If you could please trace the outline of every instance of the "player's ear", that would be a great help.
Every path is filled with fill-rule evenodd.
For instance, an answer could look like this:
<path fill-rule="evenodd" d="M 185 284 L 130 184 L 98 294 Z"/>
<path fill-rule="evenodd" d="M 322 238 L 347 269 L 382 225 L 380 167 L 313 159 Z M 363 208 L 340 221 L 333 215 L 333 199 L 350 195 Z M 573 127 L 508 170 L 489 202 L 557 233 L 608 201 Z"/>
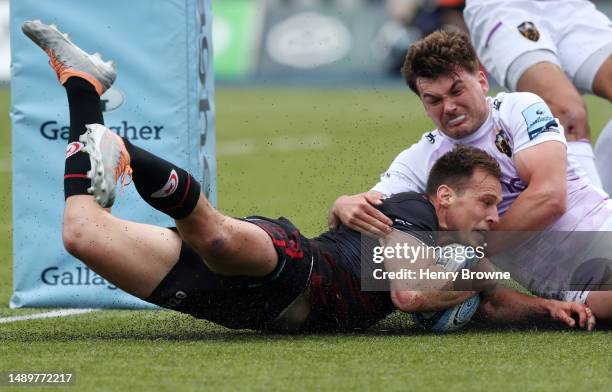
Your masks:
<path fill-rule="evenodd" d="M 484 94 L 487 95 L 489 88 L 488 79 L 485 73 L 481 70 L 479 70 L 478 73 L 478 80 L 482 90 L 483 90 Z"/>
<path fill-rule="evenodd" d="M 436 194 L 436 197 L 439 204 L 443 207 L 448 207 L 451 203 L 452 205 L 454 197 L 454 193 L 453 191 L 448 185 L 443 184 L 438 187 Z"/>

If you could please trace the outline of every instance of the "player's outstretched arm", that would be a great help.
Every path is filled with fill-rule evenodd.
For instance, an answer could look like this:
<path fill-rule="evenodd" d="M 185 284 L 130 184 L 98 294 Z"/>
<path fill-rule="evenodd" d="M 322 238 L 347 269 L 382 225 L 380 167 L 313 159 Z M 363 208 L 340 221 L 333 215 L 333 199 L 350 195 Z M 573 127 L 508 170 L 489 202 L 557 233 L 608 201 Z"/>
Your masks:
<path fill-rule="evenodd" d="M 442 311 L 457 306 L 476 294 L 474 291 L 409 291 L 391 290 L 391 296 L 392 302 L 397 310 L 408 313 L 433 312 Z"/>
<path fill-rule="evenodd" d="M 589 308 L 582 304 L 575 302 L 564 302 L 536 297 L 524 294 L 499 285 L 493 292 L 481 293 L 482 300 L 476 316 L 483 321 L 492 323 L 505 324 L 524 324 L 530 322 L 557 320 L 569 327 L 574 329 L 577 325 L 574 316 L 578 317 L 578 326 L 591 331 L 595 326 L 595 318 Z"/>
<path fill-rule="evenodd" d="M 412 278 L 388 278 L 391 299 L 396 309 L 408 313 L 441 311 L 451 308 L 463 302 L 478 292 L 472 290 L 458 291 L 453 289 L 454 283 L 449 279 L 419 279 L 420 271 L 426 271 L 436 273 L 441 273 L 445 271 L 443 267 L 436 264 L 435 254 L 427 252 L 420 252 L 418 259 L 408 258 L 401 254 L 385 258 L 384 263 L 385 271 L 400 276 L 399 271 L 410 271 L 414 273 Z M 381 246 L 388 249 L 425 249 L 426 245 L 420 240 L 409 233 L 393 229 L 391 233 L 379 239 Z"/>
<path fill-rule="evenodd" d="M 350 228 L 365 234 L 365 232 L 377 237 L 390 233 L 392 221 L 387 217 L 374 206 L 380 206 L 382 194 L 375 191 L 371 191 L 349 196 L 345 195 L 338 198 L 334 203 L 329 213 L 328 222 L 330 228 L 337 228 L 341 223 Z"/>

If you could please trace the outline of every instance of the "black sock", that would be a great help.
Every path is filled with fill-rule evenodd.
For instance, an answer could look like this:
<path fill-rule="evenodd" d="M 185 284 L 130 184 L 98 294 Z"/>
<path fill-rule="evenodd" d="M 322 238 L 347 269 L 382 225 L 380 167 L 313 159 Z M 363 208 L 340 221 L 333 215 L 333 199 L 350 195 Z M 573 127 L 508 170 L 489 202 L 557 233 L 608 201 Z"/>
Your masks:
<path fill-rule="evenodd" d="M 85 125 L 94 123 L 103 124 L 103 117 L 100 104 L 100 98 L 93 85 L 83 79 L 76 77 L 70 77 L 64 85 L 67 93 L 70 115 L 70 127 L 67 151 L 66 155 L 64 181 L 64 187 L 65 199 L 72 195 L 87 194 L 87 190 L 91 185 L 91 180 L 87 178 L 86 174 L 90 167 L 90 162 L 88 154 L 81 151 L 82 145 L 78 140 L 80 135 L 86 131 Z"/>
<path fill-rule="evenodd" d="M 198 202 L 201 186 L 187 171 L 134 145 L 128 139 L 123 138 L 125 144 L 131 160 L 130 164 L 133 170 L 132 179 L 139 194 L 152 207 L 176 219 L 186 218 L 193 210 Z"/>

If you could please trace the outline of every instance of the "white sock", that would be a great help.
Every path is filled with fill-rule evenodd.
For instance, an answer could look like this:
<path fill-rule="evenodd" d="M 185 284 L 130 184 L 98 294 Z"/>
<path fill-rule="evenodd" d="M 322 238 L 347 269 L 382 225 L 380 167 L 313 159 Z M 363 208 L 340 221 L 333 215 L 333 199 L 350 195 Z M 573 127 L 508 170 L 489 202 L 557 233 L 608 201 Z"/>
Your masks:
<path fill-rule="evenodd" d="M 610 195 L 612 191 L 612 119 L 604 127 L 595 145 L 595 160 L 596 166 L 600 175 L 602 185 L 604 190 Z"/>
<path fill-rule="evenodd" d="M 586 141 L 576 141 L 568 142 L 567 152 L 568 160 L 574 167 L 578 174 L 590 184 L 602 189 L 602 183 L 596 167 L 593 149 L 590 142 Z"/>

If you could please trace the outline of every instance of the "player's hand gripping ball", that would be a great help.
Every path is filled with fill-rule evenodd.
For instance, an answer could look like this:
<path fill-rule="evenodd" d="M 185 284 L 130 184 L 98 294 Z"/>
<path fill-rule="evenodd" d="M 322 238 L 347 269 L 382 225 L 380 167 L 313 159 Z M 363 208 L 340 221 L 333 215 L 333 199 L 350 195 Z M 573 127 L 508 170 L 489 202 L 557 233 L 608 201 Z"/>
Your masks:
<path fill-rule="evenodd" d="M 450 332 L 455 331 L 463 327 L 471 320 L 479 305 L 481 297 L 477 294 L 469 298 L 462 303 L 443 311 L 414 313 L 411 316 L 414 323 L 425 330 L 435 332 Z M 440 256 L 435 264 L 442 266 L 445 271 L 458 271 L 464 268 L 470 268 L 479 261 L 476 257 L 471 258 L 465 257 L 465 245 L 455 243 L 445 246 Z M 454 257 L 444 257 L 451 253 Z M 453 252 L 448 251 L 449 246 Z"/>

